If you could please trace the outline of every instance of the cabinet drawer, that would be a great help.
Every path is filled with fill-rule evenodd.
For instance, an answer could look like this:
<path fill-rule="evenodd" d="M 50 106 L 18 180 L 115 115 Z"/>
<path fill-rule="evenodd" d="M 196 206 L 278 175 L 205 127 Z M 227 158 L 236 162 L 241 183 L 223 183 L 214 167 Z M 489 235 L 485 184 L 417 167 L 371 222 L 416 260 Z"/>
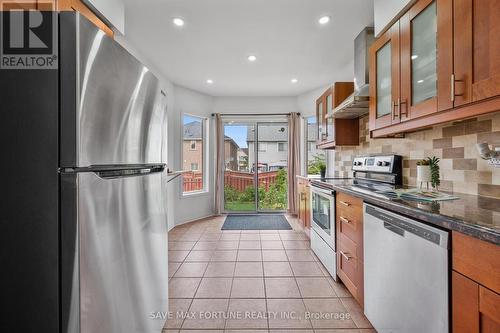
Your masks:
<path fill-rule="evenodd" d="M 452 232 L 452 261 L 453 269 L 492 290 L 497 293 L 500 293 L 500 246 L 495 245 L 457 232 Z"/>
<path fill-rule="evenodd" d="M 336 204 L 337 210 L 339 210 L 345 212 L 353 212 L 357 213 L 357 212 L 361 213 L 362 211 L 363 202 L 362 200 L 343 193 L 337 192 L 336 197 Z"/>
<path fill-rule="evenodd" d="M 355 243 L 359 245 L 363 243 L 363 226 L 361 218 L 352 217 L 348 214 L 344 214 L 340 212 L 337 212 L 337 218 L 338 232 L 346 236 Z"/>
<path fill-rule="evenodd" d="M 500 332 L 500 295 L 495 293 L 490 290 L 483 287 L 484 286 L 479 286 L 479 311 L 481 314 L 481 326 L 491 328 L 490 330 L 484 330 L 487 332 Z"/>
<path fill-rule="evenodd" d="M 340 235 L 340 243 L 338 248 L 339 256 L 339 267 L 347 276 L 353 283 L 357 284 L 358 280 L 358 274 L 360 255 L 359 246 L 347 237 L 344 235 Z"/>
<path fill-rule="evenodd" d="M 338 244 L 337 255 L 338 271 L 337 273 L 348 289 L 357 300 L 362 307 L 363 304 L 363 274 L 362 270 L 363 264 L 360 256 L 360 247 L 357 245 L 344 235 L 340 235 L 340 244 Z"/>

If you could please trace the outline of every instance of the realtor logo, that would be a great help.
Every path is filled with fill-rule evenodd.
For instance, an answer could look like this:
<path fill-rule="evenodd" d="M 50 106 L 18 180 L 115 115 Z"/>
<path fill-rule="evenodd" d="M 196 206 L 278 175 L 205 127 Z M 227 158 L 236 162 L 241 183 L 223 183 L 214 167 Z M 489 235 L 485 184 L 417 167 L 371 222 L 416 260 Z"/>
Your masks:
<path fill-rule="evenodd" d="M 43 8 L 43 11 L 38 9 L 34 9 L 33 1 L 3 1 L 1 10 L 0 63 L 0 69 L 57 69 L 58 64 L 57 25 L 57 13 L 54 7 L 55 1 L 41 2 L 37 2 L 36 8 Z"/>

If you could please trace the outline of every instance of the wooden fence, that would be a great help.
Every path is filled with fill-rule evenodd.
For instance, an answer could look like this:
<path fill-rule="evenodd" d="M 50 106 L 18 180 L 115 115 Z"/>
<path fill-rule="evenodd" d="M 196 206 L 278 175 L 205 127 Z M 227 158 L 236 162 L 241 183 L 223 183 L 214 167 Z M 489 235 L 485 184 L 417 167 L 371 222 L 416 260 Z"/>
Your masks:
<path fill-rule="evenodd" d="M 242 193 L 248 186 L 254 186 L 254 173 L 250 173 L 233 171 L 225 171 L 224 176 L 224 182 L 225 186 L 229 186 Z M 183 174 L 183 188 L 184 192 L 198 191 L 203 189 L 203 185 L 202 172 L 187 172 Z M 269 190 L 269 186 L 276 181 L 278 171 L 272 171 L 270 172 L 262 172 L 258 174 L 259 182 L 259 187 L 262 186 L 267 190 Z"/>

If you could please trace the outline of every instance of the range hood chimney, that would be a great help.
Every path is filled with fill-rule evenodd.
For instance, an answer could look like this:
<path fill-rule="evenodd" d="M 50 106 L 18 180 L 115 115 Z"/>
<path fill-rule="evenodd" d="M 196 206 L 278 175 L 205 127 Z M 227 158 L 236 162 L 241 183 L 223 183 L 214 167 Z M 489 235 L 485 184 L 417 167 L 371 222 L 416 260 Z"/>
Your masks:
<path fill-rule="evenodd" d="M 357 118 L 367 114 L 368 113 L 369 95 L 369 49 L 374 40 L 374 27 L 367 27 L 361 31 L 354 41 L 354 93 L 344 100 L 334 111 L 333 116 L 336 118 Z"/>

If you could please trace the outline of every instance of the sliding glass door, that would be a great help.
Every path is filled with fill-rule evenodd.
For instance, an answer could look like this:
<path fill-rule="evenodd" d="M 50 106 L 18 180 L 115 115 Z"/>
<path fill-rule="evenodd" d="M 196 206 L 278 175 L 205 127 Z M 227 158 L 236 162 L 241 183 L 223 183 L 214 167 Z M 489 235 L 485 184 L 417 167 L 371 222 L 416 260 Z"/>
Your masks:
<path fill-rule="evenodd" d="M 283 211 L 287 209 L 287 191 L 288 193 L 287 180 L 288 146 L 288 127 L 287 123 L 257 123 L 257 150 L 256 154 L 257 166 L 257 182 L 259 185 L 257 205 L 259 211 Z"/>
<path fill-rule="evenodd" d="M 229 122 L 224 124 L 224 159 L 225 163 L 224 180 L 224 207 L 226 212 L 255 212 L 257 208 L 255 182 L 256 180 L 255 173 L 249 165 L 249 142 L 248 138 L 255 132 L 256 124 L 250 124 Z"/>
<path fill-rule="evenodd" d="M 240 212 L 244 213 L 253 212 L 279 212 L 287 210 L 287 195 L 288 127 L 286 122 L 225 122 L 224 129 L 225 169 L 224 174 L 224 207 L 226 212 L 231 213 Z"/>

